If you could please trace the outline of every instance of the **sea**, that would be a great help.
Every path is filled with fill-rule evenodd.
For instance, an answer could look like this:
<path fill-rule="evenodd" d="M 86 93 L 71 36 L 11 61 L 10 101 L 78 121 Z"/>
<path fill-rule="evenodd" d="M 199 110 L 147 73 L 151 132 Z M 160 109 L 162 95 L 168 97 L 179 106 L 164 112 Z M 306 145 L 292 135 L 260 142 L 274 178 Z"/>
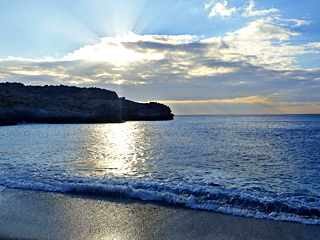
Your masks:
<path fill-rule="evenodd" d="M 296 222 L 316 225 L 320 224 L 320 114 L 316 115 L 221 115 L 199 116 L 177 116 L 171 121 L 137 121 L 107 124 L 24 124 L 0 127 L 0 188 L 13 188 L 76 194 L 104 196 L 118 196 L 146 201 L 154 201 L 196 209 L 212 211 L 240 216 Z"/>

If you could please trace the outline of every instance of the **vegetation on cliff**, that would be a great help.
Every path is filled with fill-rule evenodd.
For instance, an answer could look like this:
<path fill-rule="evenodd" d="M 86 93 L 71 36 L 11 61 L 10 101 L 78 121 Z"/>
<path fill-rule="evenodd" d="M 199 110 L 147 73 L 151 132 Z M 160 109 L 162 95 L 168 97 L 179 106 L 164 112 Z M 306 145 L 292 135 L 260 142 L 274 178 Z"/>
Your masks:
<path fill-rule="evenodd" d="M 174 116 L 168 106 L 158 103 L 153 102 L 149 103 L 139 103 L 127 100 L 124 98 L 119 98 L 115 92 L 98 88 L 82 88 L 71 86 L 26 86 L 20 83 L 0 83 L 0 125 L 10 125 L 24 122 L 31 123 L 98 123 L 119 122 L 131 120 L 171 120 Z"/>

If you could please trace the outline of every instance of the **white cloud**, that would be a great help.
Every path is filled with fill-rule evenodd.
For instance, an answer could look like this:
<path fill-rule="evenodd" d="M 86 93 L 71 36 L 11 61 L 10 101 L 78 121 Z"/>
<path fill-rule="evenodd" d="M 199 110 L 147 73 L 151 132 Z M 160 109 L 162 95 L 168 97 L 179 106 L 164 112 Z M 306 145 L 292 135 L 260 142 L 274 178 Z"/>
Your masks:
<path fill-rule="evenodd" d="M 291 36 L 296 36 L 300 34 L 296 32 L 295 32 L 288 28 L 280 26 L 276 23 L 274 21 L 272 18 L 268 17 L 269 18 L 262 18 L 256 21 L 250 22 L 248 26 L 236 31 L 233 35 L 237 36 L 239 39 L 248 40 L 270 40 L 272 39 L 281 40 L 281 41 L 290 39 Z"/>
<path fill-rule="evenodd" d="M 144 61 L 159 60 L 164 58 L 163 53 L 156 52 L 151 50 L 147 52 L 140 52 L 130 48 L 130 44 L 140 42 L 144 42 L 169 44 L 173 45 L 190 43 L 197 40 L 199 38 L 197 36 L 187 35 L 176 35 L 172 36 L 164 35 L 146 35 L 142 36 L 129 32 L 126 35 L 117 37 L 108 37 L 102 38 L 100 43 L 93 45 L 87 45 L 75 51 L 64 56 L 62 60 L 70 61 L 79 60 L 99 61 L 104 62 L 110 62 L 115 63 L 118 65 L 123 65 L 127 64 L 131 62 Z"/>
<path fill-rule="evenodd" d="M 220 59 L 224 61 L 233 61 L 237 60 L 246 61 L 251 64 L 262 66 L 271 69 L 290 69 L 299 68 L 296 56 L 308 53 L 318 53 L 317 43 L 309 44 L 293 45 L 289 43 L 291 39 L 300 35 L 300 33 L 294 30 L 301 26 L 310 24 L 310 21 L 298 19 L 283 19 L 279 13 L 279 10 L 275 8 L 265 9 L 255 9 L 254 1 L 250 1 L 249 5 L 237 8 L 233 12 L 237 12 L 241 15 L 237 15 L 245 18 L 254 17 L 255 20 L 248 22 L 247 26 L 230 33 L 226 33 L 224 37 L 216 37 L 204 39 L 200 42 L 213 43 L 219 45 Z M 210 17 L 216 16 L 220 11 L 216 10 L 217 5 L 221 11 L 226 8 L 227 2 L 223 4 L 213 2 L 205 5 L 205 9 L 211 9 Z M 216 52 L 211 51 L 211 55 L 216 55 Z M 231 14 L 223 16 L 231 16 Z"/>
<path fill-rule="evenodd" d="M 234 67 L 225 67 L 221 66 L 213 67 L 204 66 L 200 66 L 200 67 L 193 68 L 191 67 L 186 78 L 196 77 L 207 76 L 213 76 L 231 72 L 235 72 L 238 68 Z"/>
<path fill-rule="evenodd" d="M 205 7 L 207 9 L 211 7 L 212 7 L 210 12 L 209 17 L 213 17 L 217 15 L 219 15 L 223 17 L 228 16 L 229 16 L 233 13 L 236 12 L 236 8 L 235 7 L 231 8 L 227 8 L 228 3 L 225 0 L 223 3 L 219 2 L 214 5 L 213 6 L 214 1 L 213 0 L 210 4 L 206 4 Z"/>
<path fill-rule="evenodd" d="M 302 20 L 294 19 L 292 19 L 290 20 L 296 22 L 296 24 L 292 27 L 299 27 L 304 25 L 308 25 L 312 22 L 304 20 Z"/>
<path fill-rule="evenodd" d="M 312 22 L 310 21 L 309 21 L 298 19 L 284 19 L 278 16 L 274 16 L 274 19 L 280 22 L 281 22 L 282 27 L 283 26 L 291 26 L 292 28 L 296 28 L 304 25 L 308 25 Z"/>
<path fill-rule="evenodd" d="M 269 9 L 259 10 L 254 9 L 255 3 L 254 5 L 254 1 L 250 1 L 249 5 L 246 8 L 245 6 L 237 8 L 233 7 L 231 8 L 227 8 L 228 4 L 227 0 L 223 2 L 218 2 L 214 5 L 215 1 L 211 1 L 209 4 L 205 4 L 205 9 L 211 9 L 209 16 L 210 18 L 216 16 L 220 15 L 222 17 L 229 17 L 234 13 L 241 11 L 243 13 L 240 15 L 247 18 L 250 17 L 265 16 L 279 12 L 279 9 L 273 8 Z M 297 22 L 297 26 L 301 26 L 298 24 L 305 24 L 306 22 L 307 21 L 300 20 L 298 21 Z"/>
<path fill-rule="evenodd" d="M 214 0 L 212 1 L 208 4 L 205 4 L 205 9 L 207 9 L 212 6 L 215 1 Z"/>
<path fill-rule="evenodd" d="M 313 49 L 320 49 L 320 42 L 312 42 L 304 45 L 307 47 L 309 47 Z"/>
<path fill-rule="evenodd" d="M 202 40 L 203 43 L 213 43 L 220 46 L 219 51 L 222 61 L 232 61 L 239 60 L 246 61 L 254 65 L 259 65 L 265 68 L 276 69 L 291 69 L 296 68 L 295 63 L 295 56 L 310 53 L 315 53 L 317 52 L 316 48 L 317 44 L 301 45 L 291 45 L 287 42 L 291 40 L 290 39 L 299 35 L 299 33 L 291 30 L 290 26 L 281 23 L 270 17 L 264 17 L 250 23 L 246 26 L 232 33 L 228 33 L 223 37 L 215 37 Z"/>
<path fill-rule="evenodd" d="M 250 1 L 249 5 L 245 10 L 242 15 L 242 16 L 246 17 L 261 16 L 267 15 L 271 13 L 275 13 L 279 11 L 278 9 L 274 8 L 273 8 L 266 10 L 255 10 L 254 7 L 254 2 L 252 1 Z"/>

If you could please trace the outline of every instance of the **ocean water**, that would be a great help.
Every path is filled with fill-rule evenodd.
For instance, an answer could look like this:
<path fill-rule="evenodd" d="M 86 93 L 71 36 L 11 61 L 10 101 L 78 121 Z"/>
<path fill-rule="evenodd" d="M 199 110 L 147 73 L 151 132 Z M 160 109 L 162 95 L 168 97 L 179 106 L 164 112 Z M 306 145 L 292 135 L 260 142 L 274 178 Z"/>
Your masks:
<path fill-rule="evenodd" d="M 0 127 L 0 186 L 5 187 L 69 193 L 77 193 L 101 195 L 120 195 L 125 197 L 166 202 L 172 204 L 177 204 L 196 209 L 202 209 L 249 217 L 299 222 L 310 224 L 320 224 L 320 115 L 231 115 L 229 116 L 176 116 L 174 121 L 163 121 L 127 122 L 119 124 L 26 124 Z"/>

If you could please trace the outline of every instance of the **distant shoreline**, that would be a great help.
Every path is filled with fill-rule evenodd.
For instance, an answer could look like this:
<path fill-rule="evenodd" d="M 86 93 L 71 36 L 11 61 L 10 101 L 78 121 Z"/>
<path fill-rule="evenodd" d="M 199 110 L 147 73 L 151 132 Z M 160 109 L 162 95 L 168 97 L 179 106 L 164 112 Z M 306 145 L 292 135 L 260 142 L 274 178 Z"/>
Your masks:
<path fill-rule="evenodd" d="M 127 100 L 123 97 L 119 98 L 115 92 L 98 88 L 82 88 L 71 86 L 26 86 L 21 83 L 0 83 L 0 125 L 12 125 L 20 123 L 109 123 L 120 123 L 124 121 L 157 120 L 172 120 L 174 116 L 169 107 L 163 104 L 154 102 L 146 103 L 139 103 Z"/>

